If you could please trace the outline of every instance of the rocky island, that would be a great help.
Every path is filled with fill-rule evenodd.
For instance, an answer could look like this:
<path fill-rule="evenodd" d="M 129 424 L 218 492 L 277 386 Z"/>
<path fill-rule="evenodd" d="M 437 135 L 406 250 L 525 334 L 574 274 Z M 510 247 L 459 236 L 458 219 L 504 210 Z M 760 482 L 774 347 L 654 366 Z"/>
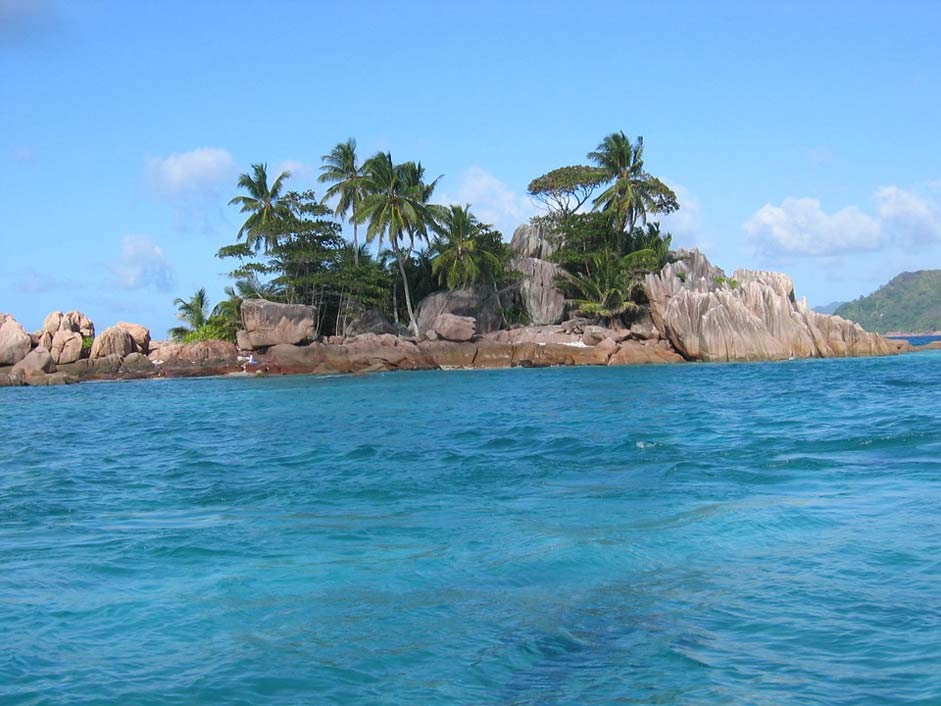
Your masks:
<path fill-rule="evenodd" d="M 509 292 L 483 286 L 437 292 L 424 298 L 417 307 L 418 337 L 401 330 L 373 309 L 350 322 L 344 335 L 317 336 L 318 307 L 244 299 L 236 344 L 220 340 L 179 343 L 153 340 L 147 327 L 122 321 L 96 335 L 94 324 L 79 311 L 49 313 L 40 330 L 30 334 L 10 315 L 0 313 L 0 386 L 64 384 L 86 380 L 115 380 L 231 374 L 335 374 L 411 370 L 679 363 L 689 361 L 768 361 L 801 358 L 888 355 L 912 349 L 907 343 L 888 340 L 840 317 L 817 313 L 796 297 L 790 277 L 777 273 L 738 269 L 730 278 L 697 250 L 674 252 L 666 266 L 642 280 L 646 301 L 627 319 L 605 325 L 596 318 L 572 315 L 572 306 L 556 284 L 557 266 L 547 259 L 553 251 L 553 240 L 528 224 L 517 229 L 511 243 L 513 268 L 521 274 Z M 532 324 L 506 326 L 499 313 L 501 298 L 517 297 Z"/>

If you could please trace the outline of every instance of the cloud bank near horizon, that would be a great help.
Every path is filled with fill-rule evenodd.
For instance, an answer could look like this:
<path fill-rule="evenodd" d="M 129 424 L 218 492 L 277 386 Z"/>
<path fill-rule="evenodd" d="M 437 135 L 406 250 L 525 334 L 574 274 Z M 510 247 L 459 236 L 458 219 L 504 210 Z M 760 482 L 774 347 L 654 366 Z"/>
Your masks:
<path fill-rule="evenodd" d="M 773 261 L 788 257 L 813 258 L 858 254 L 914 245 L 941 243 L 941 189 L 936 181 L 910 190 L 895 186 L 880 187 L 873 193 L 874 216 L 853 204 L 828 214 L 818 199 L 787 197 L 777 206 L 767 203 L 759 209 L 742 225 L 756 257 Z"/>

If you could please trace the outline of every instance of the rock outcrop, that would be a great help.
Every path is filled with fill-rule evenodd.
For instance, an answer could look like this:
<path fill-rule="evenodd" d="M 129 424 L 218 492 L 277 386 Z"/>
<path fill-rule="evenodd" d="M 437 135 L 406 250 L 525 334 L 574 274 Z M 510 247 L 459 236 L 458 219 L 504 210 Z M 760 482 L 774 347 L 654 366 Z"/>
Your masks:
<path fill-rule="evenodd" d="M 545 260 L 551 257 L 558 249 L 559 243 L 555 235 L 548 231 L 541 224 L 526 223 L 516 228 L 511 240 L 510 247 L 518 257 L 530 257 Z"/>
<path fill-rule="evenodd" d="M 83 336 L 78 332 L 67 330 L 57 330 L 52 337 L 49 350 L 53 359 L 56 364 L 65 364 L 72 363 L 78 360 L 82 357 L 83 347 Z"/>
<path fill-rule="evenodd" d="M 113 326 L 104 330 L 93 342 L 89 356 L 92 360 L 113 355 L 123 357 L 138 350 L 133 338 L 124 328 Z"/>
<path fill-rule="evenodd" d="M 259 299 L 245 299 L 241 305 L 241 318 L 243 329 L 237 333 L 239 349 L 253 350 L 281 344 L 297 344 L 314 340 L 317 336 L 318 322 L 318 308 L 313 306 L 277 303 Z"/>
<path fill-rule="evenodd" d="M 449 341 L 458 342 L 464 342 L 469 341 L 476 335 L 476 321 L 473 317 L 457 316 L 453 314 L 443 313 L 435 319 L 432 329 L 438 338 Z"/>
<path fill-rule="evenodd" d="M 896 347 L 878 335 L 867 332 L 853 322 L 811 311 L 804 300 L 796 300 L 791 279 L 783 274 L 757 271 L 739 270 L 729 279 L 697 250 L 678 252 L 676 261 L 665 266 L 660 273 L 647 275 L 644 285 L 649 302 L 652 320 L 665 339 L 688 360 L 722 361 L 777 360 L 792 358 L 882 355 L 896 353 Z"/>
<path fill-rule="evenodd" d="M 149 348 L 151 340 L 151 335 L 149 329 L 139 324 L 124 322 L 118 322 L 115 326 L 123 330 L 128 333 L 134 342 L 137 351 L 145 355 L 149 352 Z"/>
<path fill-rule="evenodd" d="M 355 336 L 369 333 L 376 334 L 395 334 L 399 333 L 398 328 L 391 322 L 376 308 L 364 310 L 347 323 L 343 331 L 337 330 L 344 336 Z"/>
<path fill-rule="evenodd" d="M 42 347 L 36 347 L 12 368 L 11 375 L 19 374 L 28 375 L 35 373 L 52 373 L 56 371 L 56 365 L 49 351 Z"/>
<path fill-rule="evenodd" d="M 424 335 L 433 330 L 435 322 L 441 314 L 449 314 L 460 317 L 469 317 L 475 320 L 477 333 L 486 333 L 500 329 L 503 323 L 500 296 L 489 284 L 457 290 L 434 292 L 421 300 L 415 313 L 420 335 Z"/>
<path fill-rule="evenodd" d="M 520 273 L 519 291 L 523 307 L 531 324 L 536 325 L 553 325 L 562 321 L 565 313 L 565 298 L 556 283 L 561 273 L 559 266 L 547 259 L 558 250 L 558 245 L 554 237 L 539 226 L 530 224 L 524 224 L 517 228 L 512 238 L 510 246 L 514 254 L 509 263 L 509 270 Z"/>
<path fill-rule="evenodd" d="M 82 312 L 74 310 L 63 314 L 59 311 L 53 311 L 45 317 L 42 329 L 34 334 L 37 344 L 49 348 L 56 333 L 60 331 L 77 333 L 84 338 L 95 338 L 95 327 L 93 322 Z"/>
<path fill-rule="evenodd" d="M 150 363 L 154 365 L 154 373 L 166 377 L 184 377 L 225 374 L 242 370 L 242 365 L 235 344 L 219 340 L 210 340 L 191 343 L 154 342 L 148 358 Z M 138 369 L 146 366 L 140 362 Z"/>
<path fill-rule="evenodd" d="M 25 358 L 30 351 L 33 345 L 32 339 L 22 326 L 10 315 L 0 313 L 0 366 L 15 365 Z"/>

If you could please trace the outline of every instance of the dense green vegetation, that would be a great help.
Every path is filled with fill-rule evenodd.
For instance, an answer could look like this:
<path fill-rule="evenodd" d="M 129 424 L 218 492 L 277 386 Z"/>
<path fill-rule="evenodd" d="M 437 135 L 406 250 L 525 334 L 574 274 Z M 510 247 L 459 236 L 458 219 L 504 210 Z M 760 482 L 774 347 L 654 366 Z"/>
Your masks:
<path fill-rule="evenodd" d="M 313 191 L 289 190 L 290 172 L 283 172 L 270 179 L 266 164 L 255 164 L 236 181 L 240 193 L 229 201 L 246 215 L 233 243 L 220 248 L 216 256 L 233 263 L 233 286 L 226 289 L 227 298 L 211 311 L 203 289 L 188 300 L 175 300 L 182 324 L 169 332 L 175 340 L 233 339 L 238 326 L 240 301 L 248 297 L 318 306 L 321 335 L 344 331 L 344 325 L 369 309 L 377 309 L 391 320 L 417 334 L 416 308 L 421 299 L 437 289 L 489 285 L 498 291 L 512 285 L 516 275 L 510 269 L 511 252 L 501 233 L 472 214 L 471 205 L 442 205 L 432 202 L 439 178 L 427 179 L 421 162 L 395 162 L 387 151 L 361 161 L 355 140 L 350 138 L 323 155 L 319 181 L 327 188 L 320 199 Z M 621 132 L 609 134 L 588 157 L 592 164 L 561 167 L 531 181 L 528 192 L 546 206 L 547 213 L 533 220 L 559 240 L 555 258 L 564 272 L 559 282 L 583 314 L 609 320 L 630 314 L 643 299 L 641 276 L 662 266 L 668 258 L 670 239 L 648 215 L 669 213 L 679 208 L 674 192 L 644 169 L 642 137 L 633 142 Z M 342 221 L 353 225 L 352 245 L 342 238 Z M 597 189 L 603 189 L 588 212 L 582 210 Z M 504 312 L 504 320 L 522 320 L 518 312 Z"/>
<path fill-rule="evenodd" d="M 902 273 L 871 294 L 841 305 L 835 312 L 839 316 L 855 321 L 866 329 L 880 333 L 896 332 L 917 333 L 941 330 L 941 269 Z"/>
<path fill-rule="evenodd" d="M 596 166 L 579 165 L 554 170 L 530 182 L 529 193 L 547 204 L 548 211 L 541 224 L 558 238 L 558 249 L 553 258 L 564 270 L 560 283 L 583 315 L 599 317 L 608 323 L 615 319 L 630 319 L 639 311 L 638 305 L 645 303 L 641 282 L 645 274 L 659 270 L 669 259 L 671 235 L 661 232 L 659 222 L 648 222 L 648 215 L 672 213 L 679 207 L 675 194 L 661 181 L 645 170 L 643 156 L 644 147 L 642 137 L 633 143 L 620 131 L 607 136 L 588 157 Z M 595 190 L 606 184 L 610 184 L 593 202 L 594 209 L 589 212 L 578 212 Z"/>

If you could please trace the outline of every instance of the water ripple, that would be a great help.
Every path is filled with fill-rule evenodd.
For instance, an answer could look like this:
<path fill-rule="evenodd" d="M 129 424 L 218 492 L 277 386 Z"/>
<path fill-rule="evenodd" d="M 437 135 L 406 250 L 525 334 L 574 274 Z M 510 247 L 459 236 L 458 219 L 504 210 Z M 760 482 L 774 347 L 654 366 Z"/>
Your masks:
<path fill-rule="evenodd" d="M 937 599 L 941 567 L 941 414 L 934 399 L 941 380 L 941 353 L 898 358 L 642 368 L 437 372 L 353 377 L 189 380 L 0 391 L 0 424 L 5 448 L 0 474 L 0 703 L 19 704 L 582 704 L 935 704 L 941 694 L 941 606 Z"/>

